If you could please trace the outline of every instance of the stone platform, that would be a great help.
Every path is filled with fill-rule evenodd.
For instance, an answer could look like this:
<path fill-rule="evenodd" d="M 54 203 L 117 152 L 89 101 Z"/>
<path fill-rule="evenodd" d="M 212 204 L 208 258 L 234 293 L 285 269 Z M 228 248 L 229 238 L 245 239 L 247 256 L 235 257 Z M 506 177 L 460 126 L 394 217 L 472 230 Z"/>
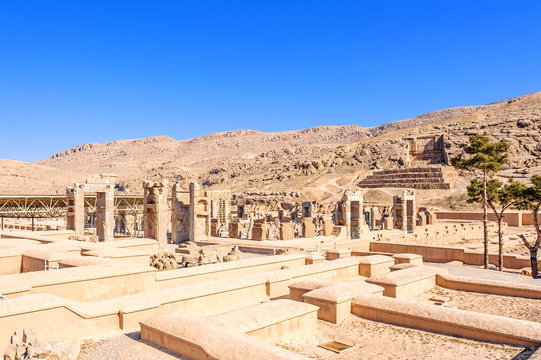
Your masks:
<path fill-rule="evenodd" d="M 386 187 L 395 188 L 426 189 L 438 189 L 449 190 L 451 187 L 450 182 L 445 178 L 443 170 L 441 166 L 418 166 L 416 167 L 409 167 L 394 169 L 388 169 L 374 172 L 361 181 L 358 185 L 362 188 L 382 188 Z"/>

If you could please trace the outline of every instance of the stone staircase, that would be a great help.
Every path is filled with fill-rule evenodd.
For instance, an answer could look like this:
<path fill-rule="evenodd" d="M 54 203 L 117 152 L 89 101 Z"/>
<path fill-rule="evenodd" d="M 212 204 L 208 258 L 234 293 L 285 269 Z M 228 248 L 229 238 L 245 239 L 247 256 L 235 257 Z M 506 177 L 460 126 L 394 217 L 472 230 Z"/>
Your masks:
<path fill-rule="evenodd" d="M 439 166 L 418 166 L 414 167 L 407 167 L 395 169 L 391 169 L 376 171 L 362 180 L 358 185 L 362 188 L 399 188 L 422 189 L 439 189 L 448 190 L 452 187 L 450 183 L 446 178 L 444 172 L 443 167 Z"/>

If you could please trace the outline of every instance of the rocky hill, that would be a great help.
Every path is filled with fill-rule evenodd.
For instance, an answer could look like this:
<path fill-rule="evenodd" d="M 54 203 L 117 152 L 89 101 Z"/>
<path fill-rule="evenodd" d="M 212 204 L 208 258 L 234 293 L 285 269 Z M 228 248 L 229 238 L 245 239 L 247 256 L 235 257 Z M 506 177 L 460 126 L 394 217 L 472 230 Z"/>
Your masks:
<path fill-rule="evenodd" d="M 65 186 L 97 173 L 117 173 L 119 183 L 130 192 L 140 192 L 143 179 L 167 178 L 171 182 L 186 183 L 195 180 L 206 186 L 230 188 L 236 191 L 249 191 L 271 196 L 273 192 L 288 193 L 322 200 L 337 198 L 345 187 L 354 186 L 365 175 L 375 169 L 394 168 L 403 162 L 407 154 L 404 138 L 427 134 L 441 134 L 445 136 L 447 152 L 452 156 L 459 153 L 471 134 L 484 134 L 495 140 L 505 140 L 511 144 L 511 161 L 503 176 L 522 178 L 530 171 L 538 171 L 541 166 L 541 92 L 486 105 L 454 108 L 442 110 L 372 128 L 363 128 L 359 126 L 327 126 L 286 132 L 266 133 L 250 130 L 239 130 L 213 134 L 193 139 L 178 141 L 165 136 L 131 140 L 120 140 L 101 144 L 95 143 L 83 145 L 55 154 L 49 158 L 33 163 L 0 160 L 2 193 L 64 193 Z M 375 198 L 382 194 L 372 193 Z"/>

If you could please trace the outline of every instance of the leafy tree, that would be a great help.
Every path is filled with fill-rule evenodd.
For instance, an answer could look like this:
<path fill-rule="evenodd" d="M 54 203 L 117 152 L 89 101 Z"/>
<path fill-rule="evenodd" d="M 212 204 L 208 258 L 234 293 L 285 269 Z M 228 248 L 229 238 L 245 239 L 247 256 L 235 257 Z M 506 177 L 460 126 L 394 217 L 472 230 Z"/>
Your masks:
<path fill-rule="evenodd" d="M 528 208 L 532 209 L 533 213 L 534 226 L 536 231 L 536 240 L 532 246 L 523 234 L 519 235 L 523 242 L 530 252 L 532 276 L 535 279 L 539 278 L 537 252 L 541 244 L 541 233 L 538 216 L 541 205 L 541 175 L 533 175 L 531 179 L 532 186 L 526 188 L 522 194 L 522 200 L 526 202 Z"/>
<path fill-rule="evenodd" d="M 487 181 L 486 185 L 487 203 L 494 213 L 496 217 L 498 225 L 498 243 L 499 247 L 498 252 L 498 267 L 501 272 L 503 269 L 503 235 L 502 224 L 505 211 L 513 207 L 520 208 L 527 206 L 527 201 L 524 200 L 522 196 L 527 187 L 521 183 L 510 180 L 508 184 L 504 184 L 496 179 L 492 179 Z M 483 182 L 478 179 L 473 179 L 467 189 L 469 198 L 468 203 L 478 202 L 482 202 L 484 193 Z"/>
<path fill-rule="evenodd" d="M 488 268 L 489 264 L 488 257 L 488 227 L 487 208 L 488 204 L 487 199 L 487 182 L 489 177 L 501 170 L 503 164 L 508 163 L 508 153 L 509 145 L 504 142 L 490 142 L 489 138 L 479 135 L 473 135 L 469 137 L 470 145 L 464 148 L 464 152 L 470 156 L 463 158 L 464 153 L 451 159 L 451 163 L 455 168 L 465 170 L 471 170 L 481 175 L 483 187 L 482 201 L 484 214 L 483 220 L 484 234 L 484 267 Z"/>

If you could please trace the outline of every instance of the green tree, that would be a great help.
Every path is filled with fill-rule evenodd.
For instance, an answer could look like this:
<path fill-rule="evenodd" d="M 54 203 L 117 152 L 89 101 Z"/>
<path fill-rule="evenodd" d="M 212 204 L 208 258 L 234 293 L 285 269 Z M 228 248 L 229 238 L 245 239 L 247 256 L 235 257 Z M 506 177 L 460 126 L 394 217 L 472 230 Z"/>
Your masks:
<path fill-rule="evenodd" d="M 464 153 L 451 159 L 451 164 L 458 169 L 474 171 L 482 177 L 483 190 L 482 199 L 483 209 L 484 215 L 483 219 L 484 249 L 484 267 L 488 268 L 489 264 L 488 257 L 488 222 L 487 209 L 488 205 L 487 198 L 487 179 L 497 173 L 508 160 L 508 153 L 509 145 L 504 142 L 490 142 L 489 138 L 479 135 L 473 135 L 469 137 L 470 145 L 463 149 L 468 156 L 464 158 Z"/>
<path fill-rule="evenodd" d="M 530 252 L 532 276 L 535 279 L 539 278 L 537 253 L 541 243 L 541 233 L 538 216 L 541 205 L 541 175 L 533 175 L 531 179 L 532 186 L 528 187 L 523 191 L 522 200 L 525 201 L 528 208 L 532 209 L 533 213 L 534 227 L 536 231 L 536 240 L 532 246 L 523 234 L 519 235 L 523 242 Z"/>
<path fill-rule="evenodd" d="M 528 205 L 522 196 L 527 187 L 521 183 L 510 180 L 508 184 L 504 184 L 496 179 L 492 179 L 487 181 L 486 185 L 487 203 L 492 210 L 496 217 L 498 226 L 498 267 L 501 272 L 503 269 L 503 233 L 502 224 L 505 211 L 511 208 L 523 208 Z M 467 189 L 469 198 L 468 203 L 479 202 L 483 202 L 483 198 L 484 190 L 482 181 L 478 179 L 473 179 Z"/>

